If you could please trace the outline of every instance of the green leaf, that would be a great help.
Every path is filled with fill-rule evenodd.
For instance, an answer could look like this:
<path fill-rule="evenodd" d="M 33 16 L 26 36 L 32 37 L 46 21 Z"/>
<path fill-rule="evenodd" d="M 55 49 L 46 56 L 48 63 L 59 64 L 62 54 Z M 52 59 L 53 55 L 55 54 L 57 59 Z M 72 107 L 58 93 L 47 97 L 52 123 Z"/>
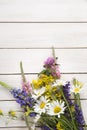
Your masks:
<path fill-rule="evenodd" d="M 13 88 L 9 85 L 1 81 L 0 80 L 0 85 L 4 87 L 5 88 L 9 89 L 9 90 Z"/>
<path fill-rule="evenodd" d="M 47 75 L 48 77 L 51 73 L 49 70 L 45 69 L 38 74 L 38 75 L 43 74 Z"/>

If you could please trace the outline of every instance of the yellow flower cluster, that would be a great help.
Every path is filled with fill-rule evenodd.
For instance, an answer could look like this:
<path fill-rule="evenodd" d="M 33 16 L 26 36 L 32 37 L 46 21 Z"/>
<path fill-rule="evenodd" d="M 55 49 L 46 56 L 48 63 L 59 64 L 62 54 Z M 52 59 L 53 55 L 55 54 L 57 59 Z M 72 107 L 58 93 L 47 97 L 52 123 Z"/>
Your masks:
<path fill-rule="evenodd" d="M 54 80 L 52 76 L 48 76 L 43 74 L 41 74 L 38 78 L 37 80 L 33 80 L 32 83 L 34 87 L 34 89 L 38 89 L 42 87 L 43 86 L 48 85 L 48 84 L 53 82 Z"/>
<path fill-rule="evenodd" d="M 47 98 L 48 99 L 50 100 L 48 101 L 53 100 L 55 99 L 53 98 L 57 99 L 61 99 L 61 95 L 59 91 L 58 90 L 58 86 L 53 86 L 52 88 L 52 86 L 55 81 L 55 79 L 51 76 L 52 75 L 48 76 L 44 74 L 40 74 L 37 80 L 33 80 L 32 83 L 33 88 L 37 90 L 38 90 L 43 87 L 45 87 L 44 97 L 45 95 Z"/>

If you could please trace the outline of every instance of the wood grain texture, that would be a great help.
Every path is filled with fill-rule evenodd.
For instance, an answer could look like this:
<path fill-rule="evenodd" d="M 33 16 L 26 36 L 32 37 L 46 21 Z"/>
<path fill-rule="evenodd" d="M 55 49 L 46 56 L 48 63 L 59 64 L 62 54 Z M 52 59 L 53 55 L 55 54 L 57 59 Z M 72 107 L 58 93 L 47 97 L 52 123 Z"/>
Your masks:
<path fill-rule="evenodd" d="M 9 21 L 27 22 L 59 22 L 69 21 L 70 22 L 86 22 L 87 20 L 87 1 L 85 0 L 80 0 L 74 1 L 76 0 L 71 1 L 67 0 L 41 0 L 43 1 L 37 0 L 38 1 L 34 0 L 12 0 L 14 1 L 8 0 L 0 0 L 0 21 L 3 22 Z M 77 8 L 78 6 L 78 10 Z"/>
<path fill-rule="evenodd" d="M 9 74 L 16 73 L 14 74 L 20 73 L 20 67 L 19 65 L 20 61 L 23 61 L 23 64 L 25 73 L 37 73 L 41 71 L 43 66 L 43 62 L 45 61 L 47 57 L 51 56 L 52 50 L 50 49 L 16 49 L 18 50 L 12 49 L 3 49 L 1 50 L 0 51 L 0 74 Z M 55 50 L 56 52 L 56 56 L 58 56 L 59 57 L 58 62 L 60 65 L 60 71 L 64 73 L 87 73 L 87 49 L 57 49 Z"/>
<path fill-rule="evenodd" d="M 52 46 L 56 47 L 65 48 L 80 47 L 86 47 L 87 49 L 87 23 L 43 23 L 29 23 L 31 24 L 25 23 L 0 23 L 0 48 L 51 48 Z"/>

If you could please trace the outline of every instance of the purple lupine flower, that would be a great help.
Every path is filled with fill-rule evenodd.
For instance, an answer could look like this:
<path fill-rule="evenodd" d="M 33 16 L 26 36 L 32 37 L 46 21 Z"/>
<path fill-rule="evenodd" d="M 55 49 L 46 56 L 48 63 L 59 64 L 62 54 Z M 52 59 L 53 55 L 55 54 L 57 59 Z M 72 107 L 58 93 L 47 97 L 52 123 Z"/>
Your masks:
<path fill-rule="evenodd" d="M 19 97 L 17 96 L 21 94 L 21 89 L 15 90 L 17 89 L 11 89 L 11 91 L 10 91 L 14 98 L 15 98 Z"/>
<path fill-rule="evenodd" d="M 84 125 L 85 122 L 83 116 L 82 112 L 77 104 L 75 104 L 75 117 L 78 124 L 79 125 Z M 85 130 L 81 127 L 79 127 L 79 130 Z"/>
<path fill-rule="evenodd" d="M 84 128 L 82 127 L 78 127 L 79 130 L 84 130 Z"/>
<path fill-rule="evenodd" d="M 43 130 L 50 130 L 50 128 L 48 126 L 44 125 L 40 128 Z M 56 128 L 52 128 L 54 130 L 58 130 Z"/>
<path fill-rule="evenodd" d="M 44 125 L 44 126 L 41 127 L 42 130 L 50 130 L 50 128 Z"/>
<path fill-rule="evenodd" d="M 49 68 L 54 65 L 55 61 L 53 57 L 48 57 L 46 61 L 44 62 L 44 66 L 48 68 Z"/>
<path fill-rule="evenodd" d="M 27 92 L 20 89 L 16 90 L 17 89 L 12 89 L 11 91 L 11 95 L 12 94 L 15 99 L 16 97 L 16 102 L 20 104 L 21 106 L 22 107 L 23 107 L 26 112 L 26 108 L 27 106 L 31 108 L 34 106 L 35 100 L 26 93 Z"/>
<path fill-rule="evenodd" d="M 64 85 L 63 86 L 63 91 L 64 95 L 68 102 L 70 106 L 74 104 L 73 103 L 70 97 L 71 96 L 70 91 L 70 82 L 68 82 Z"/>
<path fill-rule="evenodd" d="M 36 113 L 34 112 L 32 112 L 28 115 L 31 117 L 35 117 L 36 115 Z"/>

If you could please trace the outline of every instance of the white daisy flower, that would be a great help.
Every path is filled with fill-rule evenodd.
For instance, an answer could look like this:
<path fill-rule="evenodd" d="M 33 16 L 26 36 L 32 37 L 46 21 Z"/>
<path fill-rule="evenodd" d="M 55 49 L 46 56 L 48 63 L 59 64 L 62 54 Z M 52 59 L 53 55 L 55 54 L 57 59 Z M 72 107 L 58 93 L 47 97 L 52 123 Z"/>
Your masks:
<path fill-rule="evenodd" d="M 82 91 L 83 85 L 83 84 L 76 79 L 73 79 L 70 89 L 70 93 L 76 93 L 74 94 L 80 93 L 81 89 Z"/>
<path fill-rule="evenodd" d="M 66 107 L 64 107 L 64 102 L 53 101 L 53 102 L 49 104 L 47 114 L 51 115 L 53 115 L 51 116 L 56 115 L 60 118 L 60 114 L 63 114 Z"/>
<path fill-rule="evenodd" d="M 37 102 L 34 107 L 34 112 L 39 113 L 41 116 L 41 113 L 45 113 L 47 108 L 48 103 L 48 99 L 47 101 L 46 97 L 41 97 Z"/>
<path fill-rule="evenodd" d="M 64 85 L 66 83 L 62 80 L 55 80 L 57 81 L 53 83 L 52 86 L 52 87 L 57 86 Z"/>
<path fill-rule="evenodd" d="M 70 93 L 76 93 L 74 94 L 80 93 L 80 92 L 82 89 L 82 87 L 77 85 L 75 87 L 74 85 L 70 87 Z"/>
<path fill-rule="evenodd" d="M 35 100 L 36 99 L 42 95 L 45 91 L 45 87 L 43 87 L 39 89 L 34 89 L 32 96 Z"/>

